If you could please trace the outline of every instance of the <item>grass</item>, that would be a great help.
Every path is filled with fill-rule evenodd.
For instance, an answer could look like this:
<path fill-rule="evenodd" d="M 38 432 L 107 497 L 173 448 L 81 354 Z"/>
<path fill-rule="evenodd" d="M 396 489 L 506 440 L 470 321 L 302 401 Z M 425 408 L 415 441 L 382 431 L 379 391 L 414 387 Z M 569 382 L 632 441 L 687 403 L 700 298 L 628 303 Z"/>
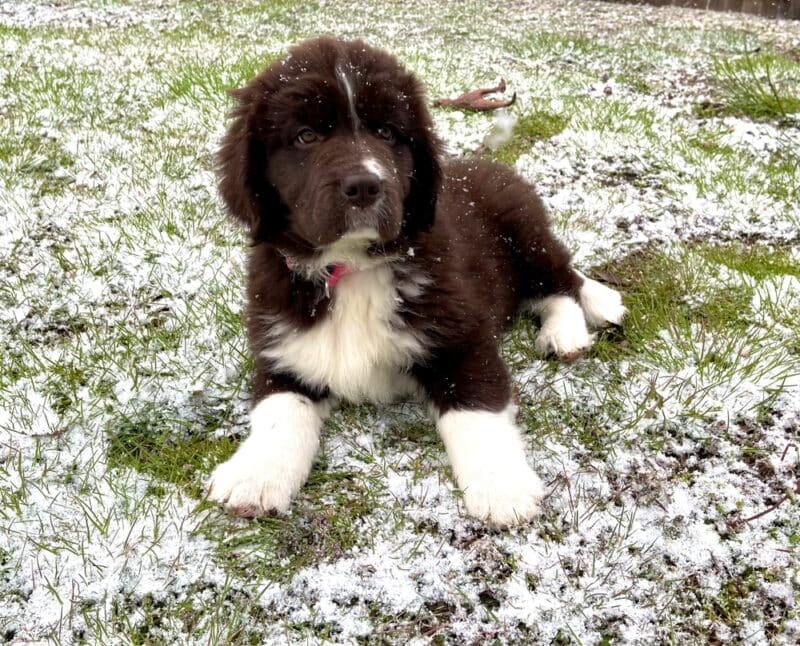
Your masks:
<path fill-rule="evenodd" d="M 141 413 L 133 419 L 124 420 L 110 432 L 108 447 L 108 464 L 110 468 L 129 468 L 150 476 L 160 483 L 178 484 L 188 488 L 195 497 L 202 495 L 199 485 L 200 476 L 208 470 L 209 466 L 230 457 L 236 446 L 231 438 L 218 438 L 208 437 L 208 433 L 196 432 L 186 437 L 175 437 L 174 427 L 181 424 L 181 420 L 166 419 L 153 411 L 149 413 Z M 218 428 L 219 419 L 209 418 L 206 423 L 210 429 Z"/>
<path fill-rule="evenodd" d="M 761 120 L 777 119 L 783 121 L 800 111 L 800 95 L 795 90 L 797 76 L 800 72 L 800 64 L 782 56 L 771 53 L 751 54 L 747 52 L 740 57 L 729 59 L 717 59 L 714 65 L 723 111 L 728 114 L 742 115 Z"/>
<path fill-rule="evenodd" d="M 205 60 L 193 62 L 183 65 L 179 75 L 169 74 L 163 80 L 164 85 L 169 89 L 163 100 L 165 104 L 178 98 L 187 97 L 194 101 L 212 100 L 221 96 L 229 89 L 240 87 L 261 71 L 271 62 L 270 57 L 260 55 L 241 58 L 233 63 L 227 60 L 220 60 L 210 64 Z"/>
<path fill-rule="evenodd" d="M 727 247 L 711 246 L 701 248 L 701 253 L 703 257 L 712 262 L 718 263 L 759 280 L 783 276 L 792 276 L 800 278 L 800 269 L 791 255 L 784 249 L 761 245 L 744 245 L 740 244 Z"/>
<path fill-rule="evenodd" d="M 516 123 L 511 141 L 489 155 L 493 160 L 512 165 L 521 154 L 528 152 L 536 141 L 550 138 L 558 134 L 567 126 L 569 119 L 565 115 L 544 111 L 536 111 L 522 116 Z"/>
<path fill-rule="evenodd" d="M 59 142 L 46 137 L 27 134 L 19 140 L 11 138 L 0 144 L 0 161 L 10 163 L 13 157 L 17 173 L 28 176 L 37 182 L 36 195 L 40 197 L 47 195 L 59 195 L 65 193 L 75 181 L 70 175 L 69 169 L 73 166 L 74 158 Z"/>
<path fill-rule="evenodd" d="M 691 179 L 697 187 L 699 195 L 704 196 L 722 192 L 734 194 L 754 191 L 752 179 L 755 173 L 763 179 L 757 189 L 757 194 L 767 199 L 781 202 L 794 200 L 798 195 L 800 176 L 798 165 L 800 158 L 791 146 L 782 147 L 775 151 L 766 154 L 754 151 L 744 151 L 722 143 L 727 135 L 724 127 L 720 132 L 711 133 L 704 129 L 697 136 L 686 141 L 682 154 L 681 166 L 687 161 L 693 164 L 702 164 L 707 161 L 708 173 L 698 173 Z"/>
<path fill-rule="evenodd" d="M 558 385 L 564 379 L 563 368 L 553 363 L 545 379 L 556 384 L 536 391 L 535 403 L 522 407 L 522 420 L 537 442 L 546 445 L 547 439 L 556 437 L 588 459 L 610 460 L 620 447 L 630 447 L 638 433 L 661 449 L 683 420 L 713 420 L 748 379 L 769 384 L 761 401 L 750 405 L 768 407 L 787 378 L 795 378 L 798 372 L 789 369 L 791 348 L 771 345 L 775 329 L 765 324 L 752 304 L 760 286 L 753 279 L 767 282 L 795 275 L 794 267 L 786 264 L 787 254 L 782 249 L 700 244 L 665 253 L 646 248 L 597 270 L 624 290 L 628 312 L 624 328 L 603 333 L 592 348 L 591 357 L 602 363 L 571 369 L 570 388 L 564 393 Z M 535 329 L 532 321 L 523 319 L 509 339 L 508 355 L 512 365 L 525 366 L 536 360 L 529 344 Z M 794 309 L 788 301 L 780 312 L 772 311 L 773 326 L 785 325 Z M 601 364 L 605 375 L 598 384 L 595 374 Z"/>
<path fill-rule="evenodd" d="M 46 7 L 32 25 L 0 26 L 0 207 L 0 632 L 4 640 L 105 643 L 212 643 L 470 641 L 573 643 L 756 641 L 794 643 L 798 617 L 785 599 L 795 593 L 800 525 L 795 499 L 733 531 L 728 521 L 754 516 L 795 488 L 796 377 L 800 371 L 797 126 L 791 32 L 784 24 L 695 13 L 692 26 L 667 11 L 656 22 L 639 8 L 552 2 L 517 6 L 514 18 L 483 3 L 295 3 L 250 1 L 232 4 L 94 2 Z M 326 425 L 320 457 L 289 515 L 250 521 L 231 518 L 203 500 L 203 480 L 246 434 L 250 360 L 242 330 L 242 271 L 247 244 L 219 210 L 213 157 L 231 101 L 224 91 L 245 81 L 292 42 L 317 33 L 363 36 L 392 50 L 423 78 L 431 97 L 449 96 L 505 77 L 519 117 L 510 142 L 492 155 L 536 183 L 579 268 L 623 290 L 629 315 L 622 329 L 602 331 L 589 355 L 570 365 L 541 359 L 532 349 L 539 322 L 522 315 L 501 345 L 520 397 L 520 424 L 548 493 L 541 519 L 530 527 L 499 533 L 466 518 L 434 425 L 424 408 L 410 401 L 383 408 L 344 405 Z M 495 116 L 433 110 L 436 127 L 456 155 L 478 152 Z M 706 94 L 715 105 L 698 115 L 695 107 Z M 14 6 L 0 20 L 17 20 Z"/>

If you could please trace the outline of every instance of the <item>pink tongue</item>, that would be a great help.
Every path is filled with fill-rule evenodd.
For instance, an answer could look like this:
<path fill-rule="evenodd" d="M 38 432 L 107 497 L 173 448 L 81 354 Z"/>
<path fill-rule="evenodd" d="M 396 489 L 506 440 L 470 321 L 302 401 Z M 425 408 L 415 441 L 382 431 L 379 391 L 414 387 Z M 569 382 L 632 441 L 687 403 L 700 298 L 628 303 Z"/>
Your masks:
<path fill-rule="evenodd" d="M 327 283 L 328 287 L 334 287 L 339 281 L 347 272 L 347 267 L 343 264 L 335 264 L 327 279 Z"/>

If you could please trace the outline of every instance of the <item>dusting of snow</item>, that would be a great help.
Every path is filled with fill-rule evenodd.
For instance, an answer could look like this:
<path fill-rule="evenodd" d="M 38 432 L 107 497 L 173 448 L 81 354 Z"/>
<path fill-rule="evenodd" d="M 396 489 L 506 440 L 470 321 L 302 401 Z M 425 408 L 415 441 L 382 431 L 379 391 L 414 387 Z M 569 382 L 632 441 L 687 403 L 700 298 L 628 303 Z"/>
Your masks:
<path fill-rule="evenodd" d="M 547 490 L 541 519 L 530 526 L 498 534 L 467 518 L 433 427 L 415 404 L 341 410 L 324 430 L 318 472 L 364 479 L 362 490 L 324 500 L 326 514 L 345 514 L 349 495 L 368 496 L 369 510 L 352 519 L 354 543 L 273 578 L 257 568 L 272 556 L 263 544 L 235 547 L 245 523 L 227 520 L 217 509 L 199 515 L 193 489 L 127 464 L 108 449 L 124 437 L 220 441 L 246 429 L 248 379 L 241 322 L 243 238 L 225 219 L 216 194 L 213 158 L 230 104 L 223 93 L 302 36 L 325 32 L 366 39 L 391 49 L 425 81 L 431 97 L 455 95 L 504 77 L 519 99 L 504 117 L 436 109 L 434 119 L 451 155 L 501 145 L 515 119 L 534 108 L 568 117 L 560 134 L 534 143 L 517 161 L 517 171 L 536 184 L 579 267 L 588 268 L 647 246 L 669 254 L 684 241 L 779 243 L 792 261 L 800 264 L 800 216 L 794 191 L 771 190 L 763 160 L 800 147 L 798 122 L 760 123 L 736 116 L 696 118 L 691 106 L 713 98 L 711 61 L 722 53 L 765 46 L 800 52 L 800 23 L 678 9 L 548 0 L 515 3 L 513 21 L 505 4 L 327 2 L 289 14 L 250 2 L 199 6 L 176 2 L 0 2 L 0 77 L 9 88 L 0 99 L 0 133 L 5 161 L 0 173 L 0 593 L 3 639 L 25 642 L 128 639 L 134 627 L 157 643 L 224 641 L 224 625 L 266 642 L 372 638 L 411 642 L 441 636 L 457 644 L 482 641 L 651 643 L 707 639 L 795 644 L 800 636 L 797 545 L 800 394 L 797 323 L 800 286 L 796 272 L 760 278 L 677 253 L 697 277 L 698 291 L 682 295 L 681 304 L 696 312 L 718 294 L 744 294 L 741 329 L 711 332 L 700 324 L 659 331 L 646 354 L 610 361 L 589 357 L 568 366 L 529 360 L 513 374 L 523 402 L 526 447 Z M 695 152 L 692 141 L 707 138 L 735 152 L 737 166 Z M 315 522 L 302 493 L 280 536 Z M 721 618 L 713 603 L 733 589 L 740 620 Z M 642 67 L 640 92 L 625 75 L 627 57 Z M 196 487 L 213 468 L 210 458 L 189 479 Z"/>

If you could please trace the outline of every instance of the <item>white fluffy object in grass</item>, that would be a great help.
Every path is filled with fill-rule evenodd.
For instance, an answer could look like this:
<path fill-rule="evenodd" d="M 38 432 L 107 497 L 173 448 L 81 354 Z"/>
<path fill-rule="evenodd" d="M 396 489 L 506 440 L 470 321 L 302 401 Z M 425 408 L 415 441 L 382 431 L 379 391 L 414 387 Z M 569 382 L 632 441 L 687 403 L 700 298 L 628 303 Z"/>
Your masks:
<path fill-rule="evenodd" d="M 584 282 L 580 290 L 579 299 L 587 323 L 594 328 L 602 328 L 611 325 L 620 325 L 627 311 L 623 304 L 621 294 L 615 290 L 585 276 L 580 272 L 576 272 L 583 278 Z"/>
<path fill-rule="evenodd" d="M 484 145 L 492 151 L 496 151 L 510 141 L 512 137 L 514 128 L 518 120 L 516 115 L 503 111 L 499 111 L 496 115 L 496 117 L 491 129 L 484 139 Z"/>

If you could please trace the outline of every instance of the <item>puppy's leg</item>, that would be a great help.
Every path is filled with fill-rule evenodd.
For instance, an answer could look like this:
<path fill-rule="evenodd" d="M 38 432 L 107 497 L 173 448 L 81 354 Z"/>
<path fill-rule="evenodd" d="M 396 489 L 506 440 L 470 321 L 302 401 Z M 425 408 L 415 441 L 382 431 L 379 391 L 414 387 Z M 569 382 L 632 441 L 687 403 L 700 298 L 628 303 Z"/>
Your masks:
<path fill-rule="evenodd" d="M 462 491 L 467 513 L 492 525 L 503 527 L 524 523 L 538 515 L 544 492 L 542 482 L 528 464 L 522 434 L 515 422 L 516 406 L 512 403 L 509 377 L 493 343 L 486 342 L 467 352 L 440 356 L 418 372 L 417 377 L 428 392 L 438 413 L 437 428 L 444 442 L 457 484 Z"/>
<path fill-rule="evenodd" d="M 546 296 L 532 302 L 532 310 L 541 317 L 541 329 L 535 343 L 537 350 L 543 354 L 554 354 L 563 358 L 573 358 L 587 350 L 593 343 L 595 335 L 588 333 L 587 324 L 595 329 L 621 324 L 626 312 L 620 293 L 598 282 L 588 278 L 574 268 L 568 267 L 557 270 L 571 273 L 575 279 L 560 279 L 562 283 L 570 284 L 569 294 L 558 294 Z M 573 297 L 577 291 L 577 298 Z"/>
<path fill-rule="evenodd" d="M 440 414 L 437 427 L 444 442 L 456 481 L 462 491 L 467 512 L 472 516 L 499 527 L 506 527 L 527 522 L 539 514 L 541 501 L 544 495 L 544 487 L 540 479 L 527 463 L 524 445 L 520 431 L 509 412 L 512 405 L 501 411 L 473 409 L 450 409 Z"/>
<path fill-rule="evenodd" d="M 250 413 L 250 434 L 230 459 L 217 466 L 207 482 L 208 498 L 224 505 L 237 516 L 252 517 L 272 512 L 286 512 L 292 499 L 306 481 L 319 446 L 319 436 L 324 417 L 329 413 L 326 402 L 316 402 L 306 395 L 296 392 L 284 391 L 270 393 L 257 403 Z"/>
<path fill-rule="evenodd" d="M 507 203 L 495 220 L 500 227 L 502 239 L 507 241 L 508 249 L 518 268 L 519 293 L 523 301 L 530 304 L 541 320 L 541 329 L 535 342 L 536 349 L 543 355 L 554 354 L 562 358 L 573 358 L 587 350 L 593 344 L 593 337 L 589 332 L 579 300 L 583 278 L 572 269 L 570 254 L 552 232 L 545 208 L 534 189 L 515 176 L 506 179 L 513 190 L 506 191 Z"/>
<path fill-rule="evenodd" d="M 531 302 L 534 310 L 541 318 L 541 330 L 535 342 L 537 350 L 544 355 L 554 354 L 563 358 L 573 358 L 589 349 L 594 339 L 587 327 L 587 322 L 595 328 L 620 323 L 625 311 L 618 293 L 584 276 L 572 268 L 569 252 L 553 233 L 545 207 L 533 188 L 509 171 L 495 168 L 493 176 L 497 186 L 492 195 L 493 225 L 499 226 L 502 239 L 507 241 L 509 252 L 519 269 L 518 282 L 522 300 Z"/>

